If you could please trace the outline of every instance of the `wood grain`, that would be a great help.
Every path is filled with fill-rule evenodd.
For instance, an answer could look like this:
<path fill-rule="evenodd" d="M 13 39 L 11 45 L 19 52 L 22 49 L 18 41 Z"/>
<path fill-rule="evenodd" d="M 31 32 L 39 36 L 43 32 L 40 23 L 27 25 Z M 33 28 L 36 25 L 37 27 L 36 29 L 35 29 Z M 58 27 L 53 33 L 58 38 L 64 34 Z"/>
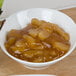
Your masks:
<path fill-rule="evenodd" d="M 46 69 L 42 70 L 31 70 L 26 68 L 22 65 L 13 60 L 6 55 L 0 50 L 0 76 L 5 76 L 17 74 L 54 74 L 58 76 L 76 76 L 76 48 L 70 55 L 61 61 L 53 65 Z M 70 8 L 72 9 L 61 10 L 61 12 L 63 12 L 68 15 L 76 22 L 76 8 Z"/>
<path fill-rule="evenodd" d="M 76 7 L 74 8 L 62 10 L 59 10 L 62 12 L 66 14 L 72 18 L 75 22 L 76 24 Z"/>

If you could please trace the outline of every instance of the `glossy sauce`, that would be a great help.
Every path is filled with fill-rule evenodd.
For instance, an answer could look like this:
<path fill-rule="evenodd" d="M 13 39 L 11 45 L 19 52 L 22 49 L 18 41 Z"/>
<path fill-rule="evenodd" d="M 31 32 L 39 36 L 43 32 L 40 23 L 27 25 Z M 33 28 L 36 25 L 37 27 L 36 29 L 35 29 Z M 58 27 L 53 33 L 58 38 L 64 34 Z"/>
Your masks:
<path fill-rule="evenodd" d="M 47 22 L 42 20 L 39 20 L 34 18 L 34 19 L 31 20 L 31 23 L 28 24 L 28 26 L 20 30 L 13 29 L 7 33 L 6 39 L 5 46 L 8 52 L 12 55 L 17 58 L 31 62 L 33 62 L 38 63 L 51 61 L 56 59 L 62 56 L 66 53 L 67 53 L 70 48 L 70 44 L 69 40 L 70 38 L 68 33 L 67 33 L 61 28 L 57 25 L 52 23 Z"/>

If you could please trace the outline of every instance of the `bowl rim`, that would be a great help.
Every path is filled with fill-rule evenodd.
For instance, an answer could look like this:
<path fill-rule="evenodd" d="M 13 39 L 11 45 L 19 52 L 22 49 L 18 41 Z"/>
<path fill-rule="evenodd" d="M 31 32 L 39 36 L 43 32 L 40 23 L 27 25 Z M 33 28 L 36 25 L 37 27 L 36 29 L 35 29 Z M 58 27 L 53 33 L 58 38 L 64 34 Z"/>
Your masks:
<path fill-rule="evenodd" d="M 69 50 L 66 54 L 59 58 L 52 61 L 44 62 L 40 63 L 28 62 L 29 61 L 19 59 L 13 56 L 5 49 L 3 45 L 0 44 L 1 47 L 3 52 L 11 58 L 19 62 L 26 64 L 30 64 L 33 65 L 31 64 L 36 65 L 46 65 L 44 64 L 48 65 L 46 64 L 51 64 L 59 61 L 63 59 L 69 55 L 74 49 L 76 45 L 76 42 L 75 42 L 72 48 L 72 49 Z M 76 25 L 74 21 L 67 15 L 59 11 L 54 9 L 44 8 L 29 8 L 31 9 L 22 10 L 24 11 L 17 12 L 7 18 L 6 19 L 6 20 L 10 17 L 18 13 L 25 11 L 33 10 L 37 9 L 41 9 L 44 10 L 42 9 L 47 10 L 53 11 L 51 10 L 61 13 L 69 18 L 72 22 L 72 23 Z"/>
<path fill-rule="evenodd" d="M 20 75 L 9 75 L 12 76 L 55 76 L 57 75 L 49 74 L 24 74 Z"/>

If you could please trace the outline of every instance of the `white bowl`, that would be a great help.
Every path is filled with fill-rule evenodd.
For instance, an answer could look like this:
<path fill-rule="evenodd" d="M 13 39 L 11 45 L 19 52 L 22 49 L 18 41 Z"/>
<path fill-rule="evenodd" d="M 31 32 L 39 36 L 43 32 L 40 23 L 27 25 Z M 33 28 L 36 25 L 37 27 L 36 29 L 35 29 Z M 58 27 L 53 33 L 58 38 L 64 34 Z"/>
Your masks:
<path fill-rule="evenodd" d="M 27 74 L 25 75 L 10 75 L 13 76 L 55 76 L 57 75 L 53 75 L 41 74 L 28 74 L 30 75 Z"/>
<path fill-rule="evenodd" d="M 10 57 L 20 63 L 27 67 L 29 67 L 31 70 L 31 68 L 35 69 L 39 69 L 48 67 L 48 66 L 53 64 L 61 60 L 70 54 L 74 49 L 76 45 L 76 25 L 71 18 L 64 14 L 56 10 L 49 9 L 45 8 L 34 8 L 26 10 L 25 10 L 12 15 L 6 19 L 6 21 L 0 33 L 0 44 L 3 51 L 4 52 Z M 31 20 L 33 18 L 37 18 L 41 20 L 43 20 L 57 24 L 67 32 L 68 32 L 70 36 L 70 40 L 71 46 L 69 51 L 63 56 L 55 60 L 43 63 L 34 63 L 21 60 L 15 57 L 8 53 L 4 46 L 4 43 L 6 39 L 6 36 L 7 32 L 11 30 L 12 29 L 20 29 L 26 26 L 27 26 L 27 25 Z"/>

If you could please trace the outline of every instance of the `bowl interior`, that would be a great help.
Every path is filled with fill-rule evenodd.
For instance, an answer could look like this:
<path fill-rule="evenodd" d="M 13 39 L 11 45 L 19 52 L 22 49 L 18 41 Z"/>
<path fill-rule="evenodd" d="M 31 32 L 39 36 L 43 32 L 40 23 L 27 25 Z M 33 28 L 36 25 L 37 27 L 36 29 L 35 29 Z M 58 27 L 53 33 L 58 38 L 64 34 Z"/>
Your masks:
<path fill-rule="evenodd" d="M 19 12 L 19 13 L 14 14 L 7 18 L 5 23 L 1 31 L 0 32 L 1 36 L 0 34 L 0 43 L 1 47 L 6 54 L 7 52 L 4 46 L 4 43 L 6 39 L 6 36 L 7 32 L 11 30 L 12 29 L 20 29 L 26 27 L 29 22 L 30 22 L 32 18 L 37 18 L 41 20 L 43 20 L 57 24 L 67 32 L 69 33 L 70 37 L 71 48 L 69 49 L 72 51 L 71 49 L 74 49 L 75 47 L 76 37 L 75 32 L 76 34 L 76 26 L 74 22 L 73 22 L 71 18 L 70 18 L 64 14 L 58 11 L 50 9 L 42 8 L 35 8 L 31 9 Z M 68 52 L 70 52 L 69 50 Z"/>

